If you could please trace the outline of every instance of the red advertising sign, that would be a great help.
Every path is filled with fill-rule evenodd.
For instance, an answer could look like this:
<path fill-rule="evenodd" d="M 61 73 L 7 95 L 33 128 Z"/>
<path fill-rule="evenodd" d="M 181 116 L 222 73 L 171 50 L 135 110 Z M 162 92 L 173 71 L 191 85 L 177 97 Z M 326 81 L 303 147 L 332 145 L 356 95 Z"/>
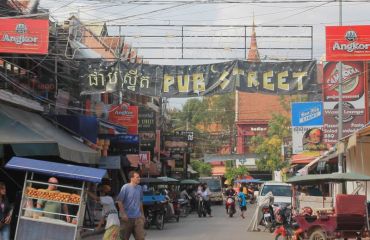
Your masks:
<path fill-rule="evenodd" d="M 366 89 L 366 77 L 364 71 L 364 62 L 343 62 L 342 66 L 343 86 L 343 137 L 348 136 L 364 126 L 366 122 L 366 111 L 365 102 L 367 98 Z M 337 143 L 338 139 L 338 88 L 339 72 L 338 63 L 334 62 L 328 62 L 324 67 L 323 91 L 324 97 L 324 142 L 333 145 Z"/>
<path fill-rule="evenodd" d="M 343 97 L 343 101 L 355 101 L 359 99 L 363 96 L 364 92 L 364 86 L 365 82 L 364 75 L 364 62 L 342 62 L 342 80 L 343 84 L 342 89 Z M 324 88 L 323 90 L 324 98 L 324 102 L 337 102 L 339 97 L 338 91 L 339 81 L 339 63 L 334 62 L 330 62 L 325 65 L 324 70 L 324 80 L 323 84 Z"/>
<path fill-rule="evenodd" d="M 368 26 L 326 26 L 326 61 L 347 61 L 366 60 L 370 60 L 370 25 Z"/>
<path fill-rule="evenodd" d="M 109 113 L 109 118 L 108 116 L 109 121 L 113 122 L 126 127 L 128 128 L 128 134 L 138 135 L 138 107 L 136 106 L 130 106 L 130 105 L 126 103 L 122 103 L 121 105 L 114 105 L 110 108 Z"/>
<path fill-rule="evenodd" d="M 0 19 L 0 53 L 14 53 L 37 54 L 48 54 L 49 32 L 49 23 L 48 19 L 11 19 Z"/>

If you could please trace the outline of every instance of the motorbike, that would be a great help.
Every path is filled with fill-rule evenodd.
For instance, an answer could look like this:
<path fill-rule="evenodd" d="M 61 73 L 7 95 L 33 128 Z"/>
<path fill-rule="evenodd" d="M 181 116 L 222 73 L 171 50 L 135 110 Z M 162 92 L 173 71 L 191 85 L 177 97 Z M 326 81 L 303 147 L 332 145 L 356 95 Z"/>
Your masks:
<path fill-rule="evenodd" d="M 291 210 L 284 206 L 275 210 L 276 214 L 277 222 L 282 224 L 280 225 L 282 226 L 277 227 L 275 231 L 274 232 L 275 240 L 301 240 L 303 231 L 299 226 L 297 223 L 292 221 Z"/>
<path fill-rule="evenodd" d="M 149 229 L 151 225 L 155 225 L 158 230 L 162 230 L 164 226 L 164 219 L 165 209 L 163 204 L 161 203 L 156 203 L 154 204 L 149 206 L 145 206 L 144 209 L 145 222 L 144 227 L 145 229 Z"/>
<path fill-rule="evenodd" d="M 228 213 L 229 217 L 233 217 L 233 216 L 236 212 L 235 204 L 235 200 L 234 196 L 228 196 L 226 200 L 226 207 L 227 215 Z"/>
<path fill-rule="evenodd" d="M 204 200 L 201 196 L 198 195 L 197 200 L 198 200 L 197 207 L 197 212 L 199 217 L 206 217 L 207 213 L 205 204 L 206 204 Z"/>
<path fill-rule="evenodd" d="M 180 213 L 179 210 L 179 206 L 178 201 L 175 201 L 167 200 L 165 203 L 164 219 L 167 221 L 172 220 L 170 219 L 175 219 L 177 223 L 178 222 L 179 222 Z M 171 206 L 169 205 L 172 204 L 173 208 L 173 210 Z"/>
<path fill-rule="evenodd" d="M 266 206 L 262 208 L 262 218 L 260 222 L 260 225 L 264 226 L 267 229 L 272 233 L 274 231 L 275 227 L 275 220 L 272 206 Z"/>
<path fill-rule="evenodd" d="M 189 214 L 191 210 L 190 201 L 187 199 L 178 199 L 179 209 L 179 213 L 181 217 L 185 217 Z"/>

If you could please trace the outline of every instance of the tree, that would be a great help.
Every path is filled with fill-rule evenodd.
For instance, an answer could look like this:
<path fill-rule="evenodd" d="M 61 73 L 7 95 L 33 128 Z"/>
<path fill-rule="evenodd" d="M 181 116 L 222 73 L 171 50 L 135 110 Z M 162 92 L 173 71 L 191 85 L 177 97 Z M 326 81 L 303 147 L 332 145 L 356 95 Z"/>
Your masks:
<path fill-rule="evenodd" d="M 284 139 L 291 138 L 292 137 L 291 132 L 290 105 L 291 102 L 302 101 L 308 98 L 305 96 L 298 96 L 287 99 L 282 96 L 281 95 L 280 100 L 280 105 L 284 108 L 285 112 L 273 113 L 271 119 L 268 124 L 268 129 L 266 137 L 260 136 L 256 136 L 251 139 L 252 146 L 251 147 L 252 152 L 256 153 L 258 160 L 256 163 L 259 170 L 269 170 L 271 171 L 280 169 L 285 167 L 289 164 L 283 160 L 281 152 L 283 142 L 284 144 Z"/>
<path fill-rule="evenodd" d="M 212 169 L 211 165 L 200 160 L 191 160 L 190 164 L 192 168 L 200 174 L 200 176 L 211 176 Z"/>
<path fill-rule="evenodd" d="M 225 175 L 224 175 L 228 182 L 231 183 L 236 179 L 240 177 L 242 177 L 248 175 L 248 171 L 247 167 L 243 166 L 238 166 L 240 167 L 227 167 L 226 170 Z"/>

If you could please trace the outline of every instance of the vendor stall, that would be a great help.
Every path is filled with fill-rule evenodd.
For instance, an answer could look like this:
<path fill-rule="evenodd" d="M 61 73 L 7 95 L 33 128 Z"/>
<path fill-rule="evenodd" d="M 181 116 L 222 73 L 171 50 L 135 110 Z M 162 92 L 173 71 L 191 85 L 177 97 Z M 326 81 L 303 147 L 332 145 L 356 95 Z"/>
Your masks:
<path fill-rule="evenodd" d="M 20 170 L 26 172 L 15 237 L 16 240 L 21 240 L 25 239 L 32 240 L 46 239 L 59 240 L 73 240 L 78 238 L 84 219 L 86 200 L 85 182 L 100 183 L 106 172 L 106 170 L 59 163 L 50 162 L 24 158 L 14 157 L 4 166 L 8 169 Z M 59 183 L 48 181 L 48 177 L 56 177 Z"/>

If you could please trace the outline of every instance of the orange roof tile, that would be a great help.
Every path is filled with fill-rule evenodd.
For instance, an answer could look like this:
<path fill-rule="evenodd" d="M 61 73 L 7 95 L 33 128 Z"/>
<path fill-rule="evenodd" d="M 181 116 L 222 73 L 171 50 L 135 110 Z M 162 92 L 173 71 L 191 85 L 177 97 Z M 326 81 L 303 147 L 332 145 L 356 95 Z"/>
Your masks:
<path fill-rule="evenodd" d="M 235 120 L 239 123 L 244 122 L 257 121 L 261 121 L 265 122 L 269 121 L 272 117 L 272 113 L 283 112 L 287 113 L 283 108 L 280 103 L 279 96 L 256 93 L 239 92 L 238 95 L 238 119 Z"/>

